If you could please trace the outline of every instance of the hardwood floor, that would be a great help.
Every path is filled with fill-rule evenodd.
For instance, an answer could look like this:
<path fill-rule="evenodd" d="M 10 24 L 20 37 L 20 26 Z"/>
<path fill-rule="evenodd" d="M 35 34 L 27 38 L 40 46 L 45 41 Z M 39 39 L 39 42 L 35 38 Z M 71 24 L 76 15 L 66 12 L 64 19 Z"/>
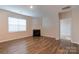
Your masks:
<path fill-rule="evenodd" d="M 79 44 L 73 43 L 72 44 L 70 40 L 61 40 L 60 44 L 64 49 L 64 53 L 69 54 L 79 54 Z"/>
<path fill-rule="evenodd" d="M 64 53 L 64 49 L 60 47 L 60 45 L 59 41 L 55 40 L 54 38 L 42 37 L 27 37 L 29 38 L 24 38 L 11 41 L 0 43 L 0 53 L 3 54 L 27 54 L 25 53 L 32 54 L 51 54 L 54 53 L 52 54 L 59 53 Z"/>
<path fill-rule="evenodd" d="M 10 41 L 0 43 L 0 54 L 78 54 L 79 52 L 79 45 L 77 44 L 72 43 L 68 41 L 63 40 L 61 41 L 62 40 L 59 41 L 54 38 L 44 37 L 29 37 L 27 38 L 23 38 Z"/>

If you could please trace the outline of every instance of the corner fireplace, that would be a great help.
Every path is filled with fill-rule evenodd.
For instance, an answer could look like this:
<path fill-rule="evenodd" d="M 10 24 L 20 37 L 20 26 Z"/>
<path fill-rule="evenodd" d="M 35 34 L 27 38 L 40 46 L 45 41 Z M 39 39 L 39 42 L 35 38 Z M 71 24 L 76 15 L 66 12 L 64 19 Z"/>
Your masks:
<path fill-rule="evenodd" d="M 36 29 L 33 30 L 33 34 L 34 38 L 36 36 L 41 36 L 41 34 L 40 30 Z"/>

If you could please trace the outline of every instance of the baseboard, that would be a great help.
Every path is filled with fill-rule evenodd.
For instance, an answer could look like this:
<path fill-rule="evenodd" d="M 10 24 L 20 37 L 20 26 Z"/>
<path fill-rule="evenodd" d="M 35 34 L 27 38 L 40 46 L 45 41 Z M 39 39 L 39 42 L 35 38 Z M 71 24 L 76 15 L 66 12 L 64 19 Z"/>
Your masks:
<path fill-rule="evenodd" d="M 29 37 L 33 37 L 31 36 L 24 36 L 22 37 L 15 38 L 9 39 L 5 39 L 0 41 L 0 43 L 4 42 L 8 42 L 9 41 L 21 39 L 27 37 L 28 38 Z"/>
<path fill-rule="evenodd" d="M 11 40 L 16 40 L 24 38 L 28 37 L 26 38 L 33 37 L 31 36 L 24 36 L 22 37 L 15 38 L 9 39 L 5 39 L 0 41 L 0 43 L 4 42 L 13 41 Z M 44 36 L 43 36 L 41 37 L 45 37 L 50 38 L 57 40 L 60 40 L 54 37 Z"/>
<path fill-rule="evenodd" d="M 53 38 L 54 39 L 59 40 L 59 38 L 52 37 L 50 36 L 44 35 L 43 37 Z"/>

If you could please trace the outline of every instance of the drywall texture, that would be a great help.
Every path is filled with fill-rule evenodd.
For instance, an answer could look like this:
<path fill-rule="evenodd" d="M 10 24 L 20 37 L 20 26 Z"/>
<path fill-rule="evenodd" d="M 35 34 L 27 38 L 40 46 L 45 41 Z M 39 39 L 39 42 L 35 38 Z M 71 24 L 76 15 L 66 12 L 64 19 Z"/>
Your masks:
<path fill-rule="evenodd" d="M 6 11 L 2 10 L 0 10 L 0 42 L 11 40 L 25 37 L 32 36 L 32 18 L 27 16 L 25 16 L 18 14 Z M 8 17 L 10 16 L 19 18 L 23 18 L 27 20 L 27 31 L 25 32 L 19 32 L 9 33 L 8 30 Z"/>
<path fill-rule="evenodd" d="M 72 9 L 72 42 L 77 43 L 79 44 L 79 7 L 76 7 Z"/>
<path fill-rule="evenodd" d="M 59 20 L 58 13 L 53 13 L 52 17 L 43 17 L 42 24 L 42 36 L 45 36 L 55 38 L 58 40 L 59 38 Z"/>
<path fill-rule="evenodd" d="M 42 18 L 38 17 L 34 18 L 32 20 L 32 29 L 40 29 L 41 31 L 42 27 Z"/>

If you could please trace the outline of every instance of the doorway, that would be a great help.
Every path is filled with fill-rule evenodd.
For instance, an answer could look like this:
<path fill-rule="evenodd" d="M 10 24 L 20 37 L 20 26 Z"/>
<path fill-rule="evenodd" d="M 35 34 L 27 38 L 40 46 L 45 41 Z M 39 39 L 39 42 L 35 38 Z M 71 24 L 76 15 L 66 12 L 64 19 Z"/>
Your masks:
<path fill-rule="evenodd" d="M 60 26 L 60 45 L 64 48 L 65 48 L 66 51 L 64 52 L 67 53 L 71 50 L 71 41 L 72 37 L 71 39 L 72 34 L 71 33 L 72 21 L 72 16 L 71 11 L 67 11 L 63 12 L 60 12 L 59 14 Z"/>
<path fill-rule="evenodd" d="M 71 15 L 71 11 L 65 11 L 67 12 L 62 12 L 59 14 L 60 18 L 59 17 L 60 21 L 60 39 L 65 40 L 71 40 L 71 22 L 72 18 Z"/>

